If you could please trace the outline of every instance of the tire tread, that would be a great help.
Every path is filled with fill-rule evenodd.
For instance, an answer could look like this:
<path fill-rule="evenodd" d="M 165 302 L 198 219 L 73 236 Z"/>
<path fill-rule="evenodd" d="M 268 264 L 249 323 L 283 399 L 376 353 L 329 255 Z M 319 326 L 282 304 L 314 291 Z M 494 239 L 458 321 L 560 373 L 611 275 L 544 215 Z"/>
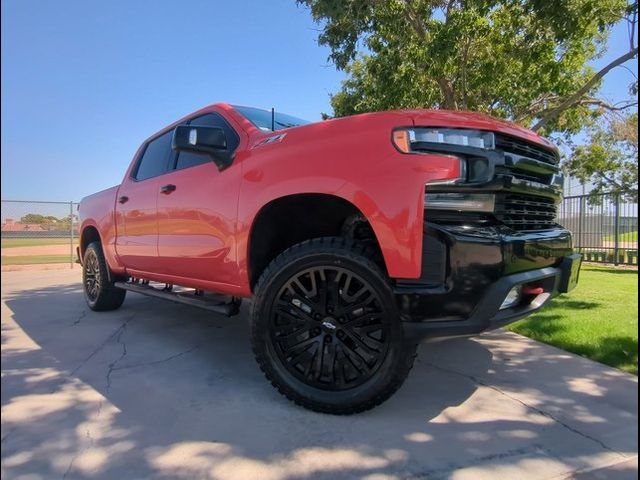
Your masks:
<path fill-rule="evenodd" d="M 294 259 L 318 252 L 329 253 L 333 251 L 337 254 L 348 257 L 355 262 L 361 263 L 368 269 L 381 278 L 391 288 L 387 277 L 381 270 L 374 249 L 342 237 L 321 237 L 304 241 L 290 247 L 275 258 L 265 269 L 260 276 L 254 290 L 255 294 L 250 316 L 252 320 L 260 313 L 257 308 L 259 298 L 265 294 L 265 286 L 276 273 Z M 417 345 L 412 343 L 405 343 L 403 347 L 403 357 L 400 368 L 396 369 L 392 378 L 382 390 L 367 400 L 356 405 L 340 406 L 321 404 L 308 399 L 286 385 L 281 384 L 270 372 L 267 362 L 267 358 L 263 354 L 259 345 L 260 340 L 252 328 L 251 342 L 254 355 L 263 374 L 278 392 L 299 406 L 315 411 L 337 415 L 348 415 L 367 411 L 381 404 L 395 393 L 404 382 L 413 366 L 417 350 Z"/>
<path fill-rule="evenodd" d="M 87 300 L 90 308 L 95 311 L 108 311 L 118 309 L 123 303 L 126 296 L 126 290 L 115 287 L 109 280 L 108 267 L 100 242 L 96 241 L 89 244 L 85 252 L 92 249 L 96 255 L 98 261 L 100 272 L 100 280 L 101 290 L 98 297 L 93 305 Z M 84 289 L 84 281 L 83 286 Z"/>

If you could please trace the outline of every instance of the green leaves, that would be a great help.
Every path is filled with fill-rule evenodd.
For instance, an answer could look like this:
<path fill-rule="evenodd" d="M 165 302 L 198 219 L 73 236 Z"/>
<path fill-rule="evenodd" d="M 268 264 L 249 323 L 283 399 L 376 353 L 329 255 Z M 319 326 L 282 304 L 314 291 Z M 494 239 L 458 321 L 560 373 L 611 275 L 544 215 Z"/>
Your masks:
<path fill-rule="evenodd" d="M 601 53 L 608 29 L 626 13 L 627 5 L 624 0 L 328 0 L 297 0 L 309 7 L 313 18 L 324 27 L 318 41 L 331 48 L 331 60 L 349 75 L 339 92 L 332 96 L 331 102 L 336 116 L 379 110 L 420 107 L 476 110 L 516 121 L 529 127 L 585 85 L 594 73 L 586 63 Z M 576 133 L 594 113 L 588 104 L 573 103 L 542 125 L 541 133 Z M 583 94 L 593 96 L 599 87 L 597 80 Z"/>
<path fill-rule="evenodd" d="M 638 180 L 638 114 L 634 113 L 624 116 L 611 117 L 604 126 L 596 125 L 590 130 L 590 138 L 587 144 L 575 147 L 572 154 L 565 163 L 564 167 L 570 175 L 579 179 L 584 183 L 591 182 L 594 186 L 594 191 L 601 192 L 616 190 L 626 192 L 633 197 L 637 194 Z"/>

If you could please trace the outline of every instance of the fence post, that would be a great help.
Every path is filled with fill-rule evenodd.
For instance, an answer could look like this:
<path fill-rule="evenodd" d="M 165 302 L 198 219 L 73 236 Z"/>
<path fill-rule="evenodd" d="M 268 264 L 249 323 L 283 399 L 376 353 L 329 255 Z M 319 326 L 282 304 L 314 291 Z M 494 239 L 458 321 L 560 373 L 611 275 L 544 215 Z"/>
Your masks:
<path fill-rule="evenodd" d="M 578 247 L 578 251 L 582 253 L 584 252 L 586 247 L 585 243 L 584 232 L 584 223 L 586 200 L 586 196 L 580 196 L 579 207 L 580 211 L 579 213 L 578 236 L 577 236 L 579 244 Z"/>
<path fill-rule="evenodd" d="M 619 265 L 619 237 L 620 231 L 619 233 L 620 223 L 620 194 L 618 191 L 615 195 L 615 208 L 614 231 L 614 257 L 615 255 L 614 261 L 614 265 Z"/>
<path fill-rule="evenodd" d="M 69 201 L 70 209 L 70 262 L 70 268 L 73 269 L 74 265 L 73 250 L 74 242 L 73 221 L 73 201 Z"/>

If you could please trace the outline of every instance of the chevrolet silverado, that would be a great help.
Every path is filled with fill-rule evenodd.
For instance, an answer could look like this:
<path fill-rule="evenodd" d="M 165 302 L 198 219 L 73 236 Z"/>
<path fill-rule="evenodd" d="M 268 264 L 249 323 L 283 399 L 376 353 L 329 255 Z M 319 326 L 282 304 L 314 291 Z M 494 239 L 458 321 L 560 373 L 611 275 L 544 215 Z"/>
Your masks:
<path fill-rule="evenodd" d="M 311 123 L 278 112 L 216 103 L 181 119 L 143 141 L 119 185 L 84 198 L 80 204 L 81 234 L 78 255 L 82 264 L 85 299 L 92 310 L 105 311 L 121 307 L 127 290 L 187 304 L 230 316 L 238 313 L 242 298 L 250 298 L 251 342 L 258 364 L 270 382 L 285 396 L 308 409 L 344 415 L 370 409 L 389 398 L 402 385 L 413 363 L 417 344 L 424 339 L 475 334 L 499 327 L 537 311 L 556 295 L 570 291 L 578 281 L 581 257 L 573 252 L 571 233 L 556 223 L 557 208 L 562 192 L 558 150 L 545 139 L 524 128 L 480 114 L 455 111 L 407 110 L 372 113 Z"/>

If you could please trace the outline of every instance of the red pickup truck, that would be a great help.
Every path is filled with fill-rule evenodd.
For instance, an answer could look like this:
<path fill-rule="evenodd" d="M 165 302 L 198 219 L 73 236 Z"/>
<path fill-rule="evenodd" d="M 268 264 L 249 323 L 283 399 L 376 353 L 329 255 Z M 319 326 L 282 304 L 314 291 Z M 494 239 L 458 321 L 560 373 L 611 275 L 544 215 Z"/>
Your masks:
<path fill-rule="evenodd" d="M 80 203 L 81 239 L 79 248 L 86 301 L 94 311 L 120 308 L 128 290 L 205 308 L 226 315 L 238 314 L 241 298 L 253 298 L 250 313 L 252 346 L 261 370 L 281 393 L 307 409 L 338 414 L 355 413 L 379 405 L 400 387 L 412 366 L 418 341 L 429 338 L 475 334 L 507 324 L 539 310 L 553 296 L 571 290 L 577 283 L 582 258 L 573 252 L 571 234 L 555 222 L 562 186 L 557 149 L 545 139 L 516 125 L 471 112 L 409 110 L 372 113 L 311 123 L 276 112 L 217 103 L 185 117 L 143 141 L 120 185 L 84 198 Z"/>

